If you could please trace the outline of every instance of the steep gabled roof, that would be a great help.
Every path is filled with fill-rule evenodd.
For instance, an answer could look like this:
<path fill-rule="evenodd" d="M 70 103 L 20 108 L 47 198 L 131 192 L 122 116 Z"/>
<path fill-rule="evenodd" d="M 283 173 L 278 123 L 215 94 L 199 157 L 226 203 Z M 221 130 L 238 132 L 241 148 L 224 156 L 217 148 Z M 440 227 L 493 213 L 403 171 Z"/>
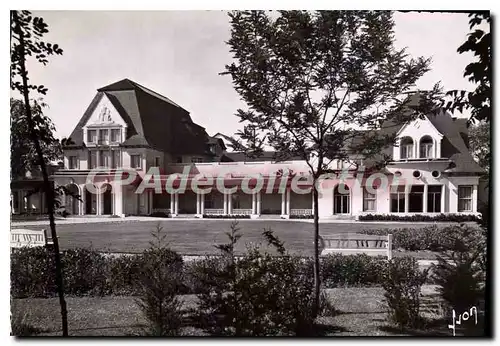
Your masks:
<path fill-rule="evenodd" d="M 73 142 L 72 146 L 81 147 L 83 143 L 83 128 L 103 97 L 107 97 L 123 119 L 127 125 L 127 134 L 122 146 L 136 146 L 149 147 L 174 154 L 203 154 L 207 153 L 208 136 L 204 128 L 194 123 L 187 111 L 171 100 L 127 78 L 98 89 L 97 94 L 76 126 L 70 137 Z"/>
<path fill-rule="evenodd" d="M 253 157 L 248 156 L 245 152 L 232 152 L 224 153 L 223 157 L 222 157 L 221 161 L 230 162 L 251 162 L 274 161 L 291 161 L 304 160 L 299 156 L 292 156 L 294 157 L 287 156 L 283 156 L 278 153 L 274 151 L 264 151 L 261 156 Z"/>

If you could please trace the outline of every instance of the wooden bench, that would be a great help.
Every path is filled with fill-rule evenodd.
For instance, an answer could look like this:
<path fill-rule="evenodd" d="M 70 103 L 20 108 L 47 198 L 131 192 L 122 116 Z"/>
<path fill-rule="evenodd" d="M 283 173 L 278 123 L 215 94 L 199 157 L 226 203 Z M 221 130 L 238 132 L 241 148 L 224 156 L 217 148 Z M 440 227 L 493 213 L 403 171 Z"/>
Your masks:
<path fill-rule="evenodd" d="M 337 235 L 320 236 L 320 247 L 322 256 L 332 253 L 352 254 L 365 253 L 369 255 L 386 255 L 388 260 L 392 259 L 392 241 L 393 235 L 389 234 L 386 236 L 355 234 L 335 234 Z"/>
<path fill-rule="evenodd" d="M 46 229 L 39 230 L 17 229 L 11 229 L 11 234 L 10 247 L 13 248 L 28 247 L 32 247 L 52 245 L 54 243 L 48 238 Z"/>

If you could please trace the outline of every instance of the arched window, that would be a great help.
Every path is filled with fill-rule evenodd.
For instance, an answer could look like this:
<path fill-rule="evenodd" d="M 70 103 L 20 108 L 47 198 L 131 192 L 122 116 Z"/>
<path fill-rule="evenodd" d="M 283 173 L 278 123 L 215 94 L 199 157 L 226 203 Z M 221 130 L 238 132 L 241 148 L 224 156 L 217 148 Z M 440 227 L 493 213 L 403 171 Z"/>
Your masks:
<path fill-rule="evenodd" d="M 425 135 L 427 136 L 422 137 L 420 141 L 420 158 L 432 158 L 433 156 L 433 139 L 429 136 Z"/>
<path fill-rule="evenodd" d="M 405 137 L 401 139 L 400 150 L 400 155 L 401 159 L 406 159 L 413 158 L 413 151 L 414 153 L 413 144 L 413 139 L 409 137 Z"/>

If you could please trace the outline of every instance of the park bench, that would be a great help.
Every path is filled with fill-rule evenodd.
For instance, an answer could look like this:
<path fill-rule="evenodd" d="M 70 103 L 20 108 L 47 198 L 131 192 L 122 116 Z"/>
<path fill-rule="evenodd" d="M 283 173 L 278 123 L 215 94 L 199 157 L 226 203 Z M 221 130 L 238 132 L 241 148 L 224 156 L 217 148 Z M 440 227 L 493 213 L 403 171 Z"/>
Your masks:
<path fill-rule="evenodd" d="M 322 256 L 332 253 L 353 254 L 365 253 L 368 255 L 386 255 L 388 260 L 392 259 L 392 234 L 388 234 L 387 236 L 371 235 L 357 234 L 336 234 L 334 235 L 328 235 L 320 236 L 320 248 Z"/>
<path fill-rule="evenodd" d="M 49 246 L 53 244 L 52 240 L 47 236 L 47 232 L 45 229 L 39 230 L 17 229 L 11 229 L 11 234 L 10 247 L 13 248 L 25 247 Z"/>

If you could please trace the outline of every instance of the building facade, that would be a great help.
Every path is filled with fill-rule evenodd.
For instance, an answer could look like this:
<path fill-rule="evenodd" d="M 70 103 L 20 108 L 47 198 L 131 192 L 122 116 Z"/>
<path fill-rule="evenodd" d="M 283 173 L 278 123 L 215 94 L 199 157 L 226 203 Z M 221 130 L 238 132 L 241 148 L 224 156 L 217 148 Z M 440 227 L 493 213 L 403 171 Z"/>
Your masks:
<path fill-rule="evenodd" d="M 70 142 L 64 148 L 64 168 L 57 171 L 52 177 L 56 185 L 65 185 L 72 194 L 80 196 L 80 200 L 70 195 L 65 198 L 66 212 L 75 215 L 149 215 L 157 213 L 167 213 L 173 216 L 192 215 L 199 217 L 210 215 L 249 215 L 253 217 L 278 216 L 283 218 L 312 214 L 313 204 L 308 165 L 298 157 L 278 160 L 273 152 L 267 152 L 257 158 L 251 158 L 240 152 L 233 152 L 228 148 L 231 138 L 219 133 L 211 138 L 204 128 L 194 123 L 188 112 L 171 100 L 135 82 L 126 79 L 99 89 L 70 136 Z M 386 149 L 392 158 L 384 169 L 368 174 L 361 165 L 354 169 L 351 162 L 332 162 L 332 170 L 337 170 L 342 178 L 324 179 L 320 189 L 318 207 L 320 218 L 340 218 L 353 219 L 362 214 L 394 214 L 401 215 L 455 213 L 477 213 L 479 175 L 483 171 L 474 161 L 468 150 L 466 121 L 444 113 L 438 116 L 424 116 L 396 128 L 397 141 L 395 145 Z M 204 184 L 203 193 L 192 187 L 197 184 Z M 122 178 L 131 172 L 136 176 L 133 180 Z M 226 190 L 216 189 L 218 180 Z M 151 178 L 155 183 L 143 183 Z M 208 194 L 206 187 L 214 187 Z M 297 191 L 294 181 L 301 186 Z"/>

